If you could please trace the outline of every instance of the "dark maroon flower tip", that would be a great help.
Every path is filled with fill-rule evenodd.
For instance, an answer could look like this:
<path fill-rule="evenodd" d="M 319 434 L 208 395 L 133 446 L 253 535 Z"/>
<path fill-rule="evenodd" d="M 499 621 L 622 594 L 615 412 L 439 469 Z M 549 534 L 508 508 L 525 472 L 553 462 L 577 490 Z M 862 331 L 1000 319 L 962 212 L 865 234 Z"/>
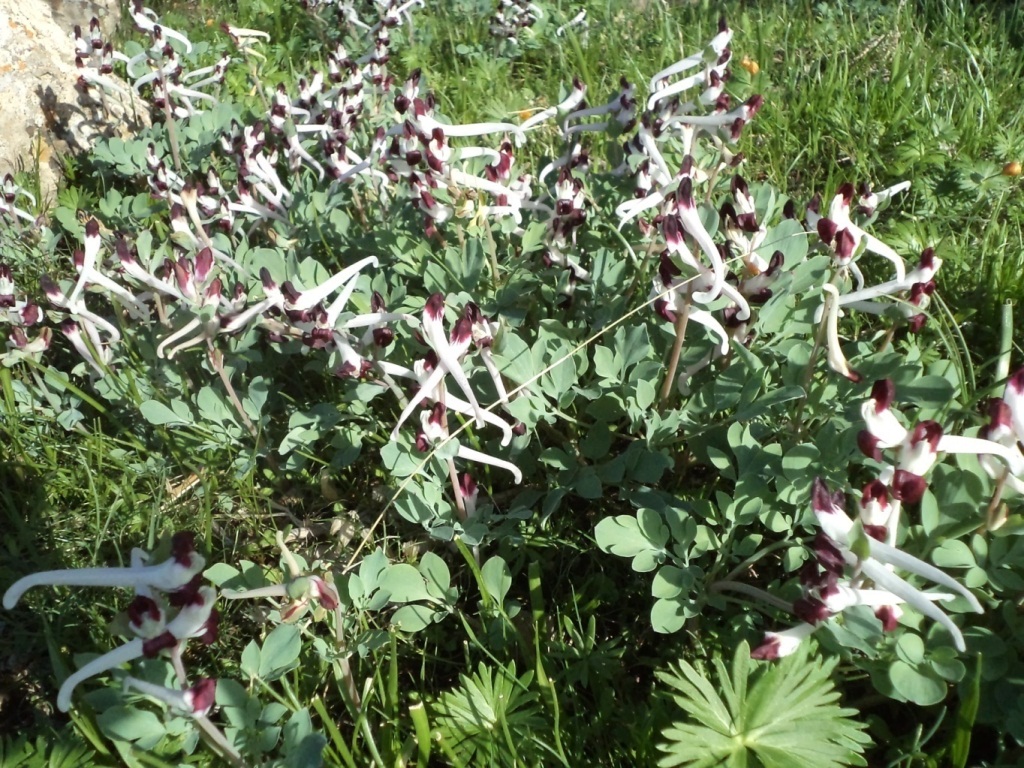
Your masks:
<path fill-rule="evenodd" d="M 467 317 L 461 316 L 456 322 L 452 328 L 450 336 L 450 343 L 453 345 L 459 345 L 466 344 L 472 339 L 472 323 Z"/>
<path fill-rule="evenodd" d="M 189 582 L 173 592 L 169 593 L 167 596 L 168 603 L 173 607 L 183 607 L 187 605 L 197 605 L 202 603 L 202 597 L 199 591 L 204 582 L 204 578 L 201 573 L 197 573 Z"/>
<path fill-rule="evenodd" d="M 823 573 L 814 559 L 808 559 L 801 567 L 799 573 L 799 578 L 802 586 L 806 588 L 816 588 L 822 585 L 823 577 Z"/>
<path fill-rule="evenodd" d="M 927 322 L 927 316 L 923 313 L 918 313 L 910 318 L 908 322 L 908 329 L 910 333 L 917 334 L 923 329 Z"/>
<path fill-rule="evenodd" d="M 740 214 L 736 217 L 738 226 L 745 232 L 750 233 L 755 233 L 759 231 L 759 225 L 756 218 L 756 214 L 751 212 Z"/>
<path fill-rule="evenodd" d="M 841 552 L 832 539 L 820 530 L 816 535 L 813 544 L 813 548 L 816 564 L 822 568 L 826 574 L 837 576 L 842 575 L 845 565 L 845 561 Z"/>
<path fill-rule="evenodd" d="M 780 640 L 776 637 L 770 637 L 766 635 L 762 644 L 753 650 L 750 654 L 751 659 L 760 660 L 775 660 L 779 658 L 780 648 Z"/>
<path fill-rule="evenodd" d="M 213 609 L 204 625 L 204 631 L 200 638 L 201 642 L 205 645 L 211 645 L 217 640 L 220 621 L 220 615 L 218 609 Z"/>
<path fill-rule="evenodd" d="M 860 431 L 857 436 L 857 445 L 862 454 L 877 461 L 883 460 L 878 438 L 872 435 L 870 431 L 865 429 Z"/>
<path fill-rule="evenodd" d="M 443 424 L 446 413 L 446 405 L 442 402 L 435 402 L 430 410 L 429 423 L 439 426 Z"/>
<path fill-rule="evenodd" d="M 260 277 L 265 293 L 274 292 L 277 290 L 277 286 L 266 266 L 260 269 Z"/>
<path fill-rule="evenodd" d="M 749 196 L 749 189 L 747 184 L 741 175 L 737 174 L 734 174 L 730 183 L 730 191 L 735 196 L 738 192 L 745 196 Z"/>
<path fill-rule="evenodd" d="M 920 501 L 928 485 L 924 478 L 901 469 L 896 469 L 891 486 L 892 496 L 900 501 L 912 504 Z"/>
<path fill-rule="evenodd" d="M 856 189 L 853 183 L 849 182 L 845 182 L 837 191 L 837 194 L 843 198 L 844 205 L 850 205 L 856 193 Z"/>
<path fill-rule="evenodd" d="M 692 178 L 688 176 L 684 176 L 677 187 L 676 194 L 676 199 L 679 206 L 685 209 L 693 209 L 695 206 L 693 195 L 693 185 Z"/>
<path fill-rule="evenodd" d="M 784 205 L 782 214 L 784 219 L 793 220 L 797 218 L 794 200 L 790 199 Z"/>
<path fill-rule="evenodd" d="M 889 505 L 889 498 L 888 487 L 879 480 L 876 479 L 865 485 L 862 491 L 861 503 L 862 507 L 873 501 L 877 502 L 883 506 Z"/>
<path fill-rule="evenodd" d="M 443 294 L 439 293 L 435 293 L 430 296 L 425 305 L 424 310 L 425 315 L 432 321 L 440 321 L 443 317 L 444 313 L 445 301 Z"/>
<path fill-rule="evenodd" d="M 172 648 L 177 645 L 178 641 L 170 631 L 165 631 L 153 638 L 143 641 L 143 655 L 147 658 L 155 658 L 161 651 Z"/>
<path fill-rule="evenodd" d="M 820 478 L 816 478 L 812 485 L 812 506 L 816 511 L 820 511 L 833 513 L 837 511 L 841 511 L 845 509 L 846 499 L 844 492 L 840 490 L 831 493 L 824 481 Z"/>
<path fill-rule="evenodd" d="M 852 258 L 856 243 L 851 232 L 845 228 L 836 232 L 835 239 L 835 250 L 837 255 L 841 260 L 845 261 Z"/>
<path fill-rule="evenodd" d="M 208 275 L 213 266 L 214 260 L 212 249 L 208 247 L 205 247 L 198 252 L 195 258 L 195 273 L 196 279 L 200 282 L 205 282 Z"/>
<path fill-rule="evenodd" d="M 187 531 L 181 531 L 174 534 L 171 539 L 171 554 L 175 561 L 184 566 L 189 567 L 192 562 L 192 555 L 195 551 L 195 537 L 193 532 Z"/>
<path fill-rule="evenodd" d="M 53 301 L 60 298 L 61 294 L 60 288 L 54 280 L 45 274 L 40 277 L 40 286 L 50 301 Z"/>
<path fill-rule="evenodd" d="M 671 323 L 675 323 L 676 319 L 676 313 L 670 309 L 668 302 L 664 299 L 659 299 L 655 301 L 653 306 L 656 314 Z"/>
<path fill-rule="evenodd" d="M 216 688 L 216 680 L 211 678 L 202 678 L 193 686 L 189 690 L 190 705 L 192 709 L 192 713 L 199 717 L 205 716 L 215 704 Z"/>
<path fill-rule="evenodd" d="M 875 411 L 879 414 L 891 407 L 895 396 L 895 385 L 891 379 L 886 378 L 875 382 L 872 387 L 871 396 L 875 403 Z"/>
<path fill-rule="evenodd" d="M 1024 394 L 1024 366 L 1009 377 L 1006 387 L 1016 394 L 1019 395 Z"/>
<path fill-rule="evenodd" d="M 835 222 L 827 218 L 820 218 L 817 223 L 817 231 L 822 242 L 831 245 L 835 238 L 838 228 Z"/>
<path fill-rule="evenodd" d="M 21 311 L 20 314 L 22 322 L 27 326 L 34 325 L 39 322 L 42 316 L 42 313 L 38 305 L 31 303 L 25 305 Z M 11 305 L 13 307 L 13 301 Z"/>
<path fill-rule="evenodd" d="M 822 601 L 812 597 L 802 597 L 793 602 L 793 611 L 796 616 L 803 621 L 812 625 L 816 625 L 828 619 L 831 615 L 831 613 Z"/>
<path fill-rule="evenodd" d="M 330 328 L 321 328 L 317 327 L 312 329 L 303 335 L 302 340 L 304 345 L 313 349 L 323 349 L 330 345 L 333 340 L 333 334 Z"/>
<path fill-rule="evenodd" d="M 867 536 L 873 539 L 880 541 L 885 542 L 887 535 L 887 527 L 883 525 L 864 525 L 863 528 Z"/>
<path fill-rule="evenodd" d="M 943 428 L 937 421 L 931 420 L 925 420 L 917 424 L 911 434 L 909 441 L 910 446 L 915 446 L 922 441 L 927 442 L 933 452 L 937 451 L 938 444 L 943 434 Z"/>
<path fill-rule="evenodd" d="M 99 222 L 94 218 L 90 218 L 85 227 L 85 232 L 87 237 L 99 237 Z"/>
<path fill-rule="evenodd" d="M 922 251 L 919 261 L 919 268 L 927 270 L 930 270 L 934 268 L 934 264 L 935 256 L 933 248 L 929 247 Z"/>
<path fill-rule="evenodd" d="M 767 276 L 773 276 L 778 271 L 779 271 L 784 264 L 785 260 L 784 254 L 780 251 L 776 250 L 772 255 L 770 259 L 768 268 L 762 273 Z"/>
<path fill-rule="evenodd" d="M 141 627 L 146 620 L 157 621 L 161 619 L 162 613 L 158 604 L 151 598 L 141 595 L 137 595 L 132 601 L 126 610 L 131 626 L 137 628 Z"/>
<path fill-rule="evenodd" d="M 988 401 L 987 412 L 991 421 L 988 429 L 995 429 L 999 428 L 1006 429 L 1010 428 L 1012 420 L 1012 413 L 1010 407 L 1003 399 L 993 398 Z"/>
<path fill-rule="evenodd" d="M 727 224 L 730 222 L 737 226 L 737 214 L 735 208 L 731 202 L 724 202 L 720 208 L 719 213 L 721 220 Z"/>
<path fill-rule="evenodd" d="M 825 482 L 820 478 L 815 478 L 812 484 L 811 494 L 812 498 L 812 505 L 815 511 L 824 512 L 832 512 L 832 495 Z"/>
<path fill-rule="evenodd" d="M 381 348 L 385 348 L 393 343 L 395 334 L 393 329 L 385 327 L 373 329 L 372 334 L 373 341 L 375 345 Z"/>
<path fill-rule="evenodd" d="M 934 293 L 935 287 L 934 280 L 927 282 L 919 282 L 912 285 L 909 294 L 909 302 L 918 307 L 925 297 L 930 296 Z"/>
<path fill-rule="evenodd" d="M 748 122 L 741 117 L 737 117 L 730 126 L 730 140 L 735 142 L 741 138 L 743 130 L 747 123 Z M 727 106 L 722 108 L 727 110 Z"/>
<path fill-rule="evenodd" d="M 883 631 L 888 632 L 894 631 L 898 625 L 898 618 L 896 614 L 896 610 L 894 606 L 881 606 L 875 610 L 875 615 L 881 622 L 883 627 Z"/>
<path fill-rule="evenodd" d="M 295 306 L 301 299 L 301 292 L 297 291 L 291 281 L 285 281 L 281 287 L 281 291 L 287 303 Z"/>

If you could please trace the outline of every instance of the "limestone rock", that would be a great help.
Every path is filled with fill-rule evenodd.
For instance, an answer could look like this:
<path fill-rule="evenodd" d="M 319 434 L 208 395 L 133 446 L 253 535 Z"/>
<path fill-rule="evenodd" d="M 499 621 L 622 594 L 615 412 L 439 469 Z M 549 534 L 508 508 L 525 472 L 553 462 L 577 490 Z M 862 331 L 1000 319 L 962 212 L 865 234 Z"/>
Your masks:
<path fill-rule="evenodd" d="M 62 155 L 88 149 L 97 134 L 118 130 L 127 111 L 112 99 L 98 100 L 76 88 L 78 74 L 75 64 L 73 25 L 78 24 L 87 32 L 90 17 L 97 16 L 106 35 L 115 28 L 119 17 L 119 0 L 0 0 L 0 127 L 0 176 L 9 171 L 35 170 L 37 162 L 44 199 L 53 199 L 62 171 Z"/>

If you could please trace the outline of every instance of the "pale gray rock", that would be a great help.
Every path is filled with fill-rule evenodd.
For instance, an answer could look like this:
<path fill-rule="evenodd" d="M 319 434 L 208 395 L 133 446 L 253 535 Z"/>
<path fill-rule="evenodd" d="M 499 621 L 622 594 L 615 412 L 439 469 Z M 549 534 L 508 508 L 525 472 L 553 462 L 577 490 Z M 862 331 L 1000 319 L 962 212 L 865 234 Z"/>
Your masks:
<path fill-rule="evenodd" d="M 38 169 L 44 200 L 53 200 L 60 178 L 65 154 L 89 148 L 97 135 L 123 131 L 127 112 L 114 98 L 91 96 L 77 88 L 73 26 L 79 24 L 87 36 L 89 21 L 94 15 L 99 19 L 106 38 L 116 27 L 120 13 L 118 0 L 0 0 L 0 161 L 0 176 L 7 172 Z"/>

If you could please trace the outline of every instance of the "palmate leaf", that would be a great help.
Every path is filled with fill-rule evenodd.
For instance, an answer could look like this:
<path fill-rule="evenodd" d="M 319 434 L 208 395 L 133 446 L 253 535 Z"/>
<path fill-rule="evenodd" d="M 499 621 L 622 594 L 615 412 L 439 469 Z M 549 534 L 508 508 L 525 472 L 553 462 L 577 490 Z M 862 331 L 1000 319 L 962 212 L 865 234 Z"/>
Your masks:
<path fill-rule="evenodd" d="M 476 674 L 460 676 L 460 686 L 442 694 L 432 708 L 439 735 L 463 764 L 489 766 L 531 764 L 530 756 L 537 750 L 537 736 L 545 731 L 545 721 L 537 701 L 538 695 L 531 690 L 532 671 L 517 678 L 515 666 L 493 669 L 481 663 Z"/>
<path fill-rule="evenodd" d="M 666 742 L 658 747 L 666 753 L 658 765 L 692 768 L 829 768 L 867 765 L 861 756 L 870 739 L 863 731 L 865 725 L 851 718 L 857 711 L 837 706 L 839 696 L 829 677 L 836 662 L 808 658 L 806 647 L 777 663 L 752 665 L 746 642 L 737 649 L 730 672 L 718 657 L 713 661 L 717 679 L 714 683 L 683 660 L 669 672 L 658 673 L 659 680 L 671 687 L 673 700 L 689 717 L 689 721 L 675 723 L 663 731 Z"/>

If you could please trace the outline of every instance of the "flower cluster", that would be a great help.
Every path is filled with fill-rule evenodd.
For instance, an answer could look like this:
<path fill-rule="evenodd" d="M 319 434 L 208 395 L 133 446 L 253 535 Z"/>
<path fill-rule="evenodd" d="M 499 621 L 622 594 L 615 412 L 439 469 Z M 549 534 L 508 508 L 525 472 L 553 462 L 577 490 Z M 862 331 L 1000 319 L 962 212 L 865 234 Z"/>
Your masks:
<path fill-rule="evenodd" d="M 814 556 L 804 567 L 800 575 L 804 595 L 793 603 L 792 610 L 802 623 L 790 629 L 766 633 L 763 643 L 750 654 L 756 659 L 774 659 L 791 654 L 802 641 L 829 619 L 855 606 L 866 606 L 873 609 L 887 632 L 895 629 L 904 605 L 908 605 L 941 624 L 949 631 L 959 651 L 966 650 L 961 631 L 935 603 L 964 597 L 972 609 L 980 613 L 982 609 L 976 598 L 964 587 L 939 569 L 867 534 L 867 530 L 850 518 L 845 511 L 845 495 L 841 492 L 832 493 L 820 479 L 815 481 L 812 490 L 812 507 L 821 530 L 814 541 Z M 895 573 L 896 568 L 927 579 L 950 591 L 940 593 L 923 592 Z"/>
<path fill-rule="evenodd" d="M 59 690 L 57 700 L 58 708 L 65 712 L 71 708 L 73 690 L 85 680 L 140 658 L 152 658 L 165 653 L 170 657 L 182 686 L 188 690 L 181 693 L 182 709 L 202 718 L 212 705 L 213 681 L 202 681 L 190 687 L 181 660 L 187 640 L 196 638 L 205 644 L 212 644 L 217 638 L 218 613 L 215 607 L 217 591 L 203 584 L 204 559 L 195 549 L 191 533 L 177 533 L 171 538 L 170 555 L 164 562 L 149 564 L 150 555 L 139 549 L 132 549 L 130 567 L 100 568 L 39 572 L 22 578 L 9 587 L 3 597 L 3 608 L 12 610 L 27 590 L 37 586 L 49 585 L 129 588 L 136 594 L 127 610 L 128 628 L 134 637 L 119 647 L 87 663 L 68 677 Z"/>
<path fill-rule="evenodd" d="M 535 4 L 526 0 L 499 0 L 498 6 L 490 22 L 489 27 L 490 34 L 495 37 L 508 40 L 513 43 L 518 43 L 518 36 L 523 31 L 533 26 L 539 19 L 543 18 L 543 11 Z"/>
<path fill-rule="evenodd" d="M 852 183 L 842 184 L 827 210 L 823 212 L 821 196 L 817 194 L 807 206 L 805 216 L 807 229 L 817 232 L 821 244 L 832 257 L 834 276 L 821 287 L 826 297 L 816 314 L 816 322 L 825 322 L 829 367 L 852 381 L 860 381 L 860 376 L 848 363 L 840 345 L 838 320 L 843 310 L 853 310 L 879 315 L 895 308 L 899 316 L 906 319 L 911 333 L 920 332 L 927 319 L 926 311 L 936 287 L 934 278 L 942 262 L 930 247 L 923 251 L 915 267 L 908 269 L 904 259 L 889 246 L 866 231 L 855 219 L 854 213 L 859 212 L 864 219 L 874 216 L 879 205 L 909 187 L 909 181 L 878 192 L 873 192 L 866 186 L 861 187 L 859 194 Z M 896 273 L 892 279 L 873 286 L 866 286 L 864 276 L 858 264 L 859 257 L 867 251 L 888 259 Z M 842 290 L 849 282 L 852 277 L 852 290 Z M 893 301 L 878 301 L 886 297 Z"/>
<path fill-rule="evenodd" d="M 858 435 L 858 445 L 865 455 L 882 464 L 876 478 L 867 483 L 861 492 L 856 522 L 846 515 L 844 494 L 831 494 L 821 480 L 815 482 L 812 494 L 813 509 L 821 529 L 814 542 L 814 557 L 800 573 L 804 596 L 793 603 L 793 611 L 804 623 L 787 631 L 767 633 L 765 642 L 756 652 L 758 658 L 775 658 L 790 652 L 825 620 L 857 604 L 872 607 L 887 632 L 896 628 L 904 603 L 947 627 L 958 650 L 965 650 L 961 631 L 934 603 L 953 599 L 958 594 L 966 598 L 973 610 L 982 611 L 976 599 L 945 573 L 897 549 L 903 505 L 919 503 L 927 488 L 927 475 L 943 453 L 975 454 L 988 474 L 1015 489 L 1023 487 L 1024 456 L 1017 445 L 1024 419 L 1024 368 L 1008 380 L 1005 397 L 990 404 L 991 421 L 977 437 L 946 434 L 938 421 L 919 421 L 911 430 L 903 426 L 894 409 L 895 388 L 891 380 L 878 380 L 860 410 L 866 426 Z M 951 590 L 943 593 L 921 593 L 892 572 L 895 567 L 923 577 Z"/>
<path fill-rule="evenodd" d="M 858 445 L 863 453 L 876 461 L 883 462 L 883 451 L 894 451 L 893 460 L 884 463 L 876 479 L 865 487 L 862 497 L 862 518 L 868 534 L 893 545 L 896 541 L 902 504 L 919 502 L 928 486 L 926 476 L 937 461 L 940 453 L 964 453 L 985 457 L 991 469 L 993 455 L 1002 458 L 1009 474 L 1018 477 L 1024 476 L 1024 457 L 1016 446 L 997 440 L 946 434 L 939 422 L 928 420 L 918 422 L 912 429 L 904 428 L 893 409 L 896 388 L 890 379 L 875 382 L 869 399 L 862 404 L 861 413 L 867 427 L 858 434 Z M 1012 420 L 1011 409 L 1007 407 L 1007 417 Z"/>

